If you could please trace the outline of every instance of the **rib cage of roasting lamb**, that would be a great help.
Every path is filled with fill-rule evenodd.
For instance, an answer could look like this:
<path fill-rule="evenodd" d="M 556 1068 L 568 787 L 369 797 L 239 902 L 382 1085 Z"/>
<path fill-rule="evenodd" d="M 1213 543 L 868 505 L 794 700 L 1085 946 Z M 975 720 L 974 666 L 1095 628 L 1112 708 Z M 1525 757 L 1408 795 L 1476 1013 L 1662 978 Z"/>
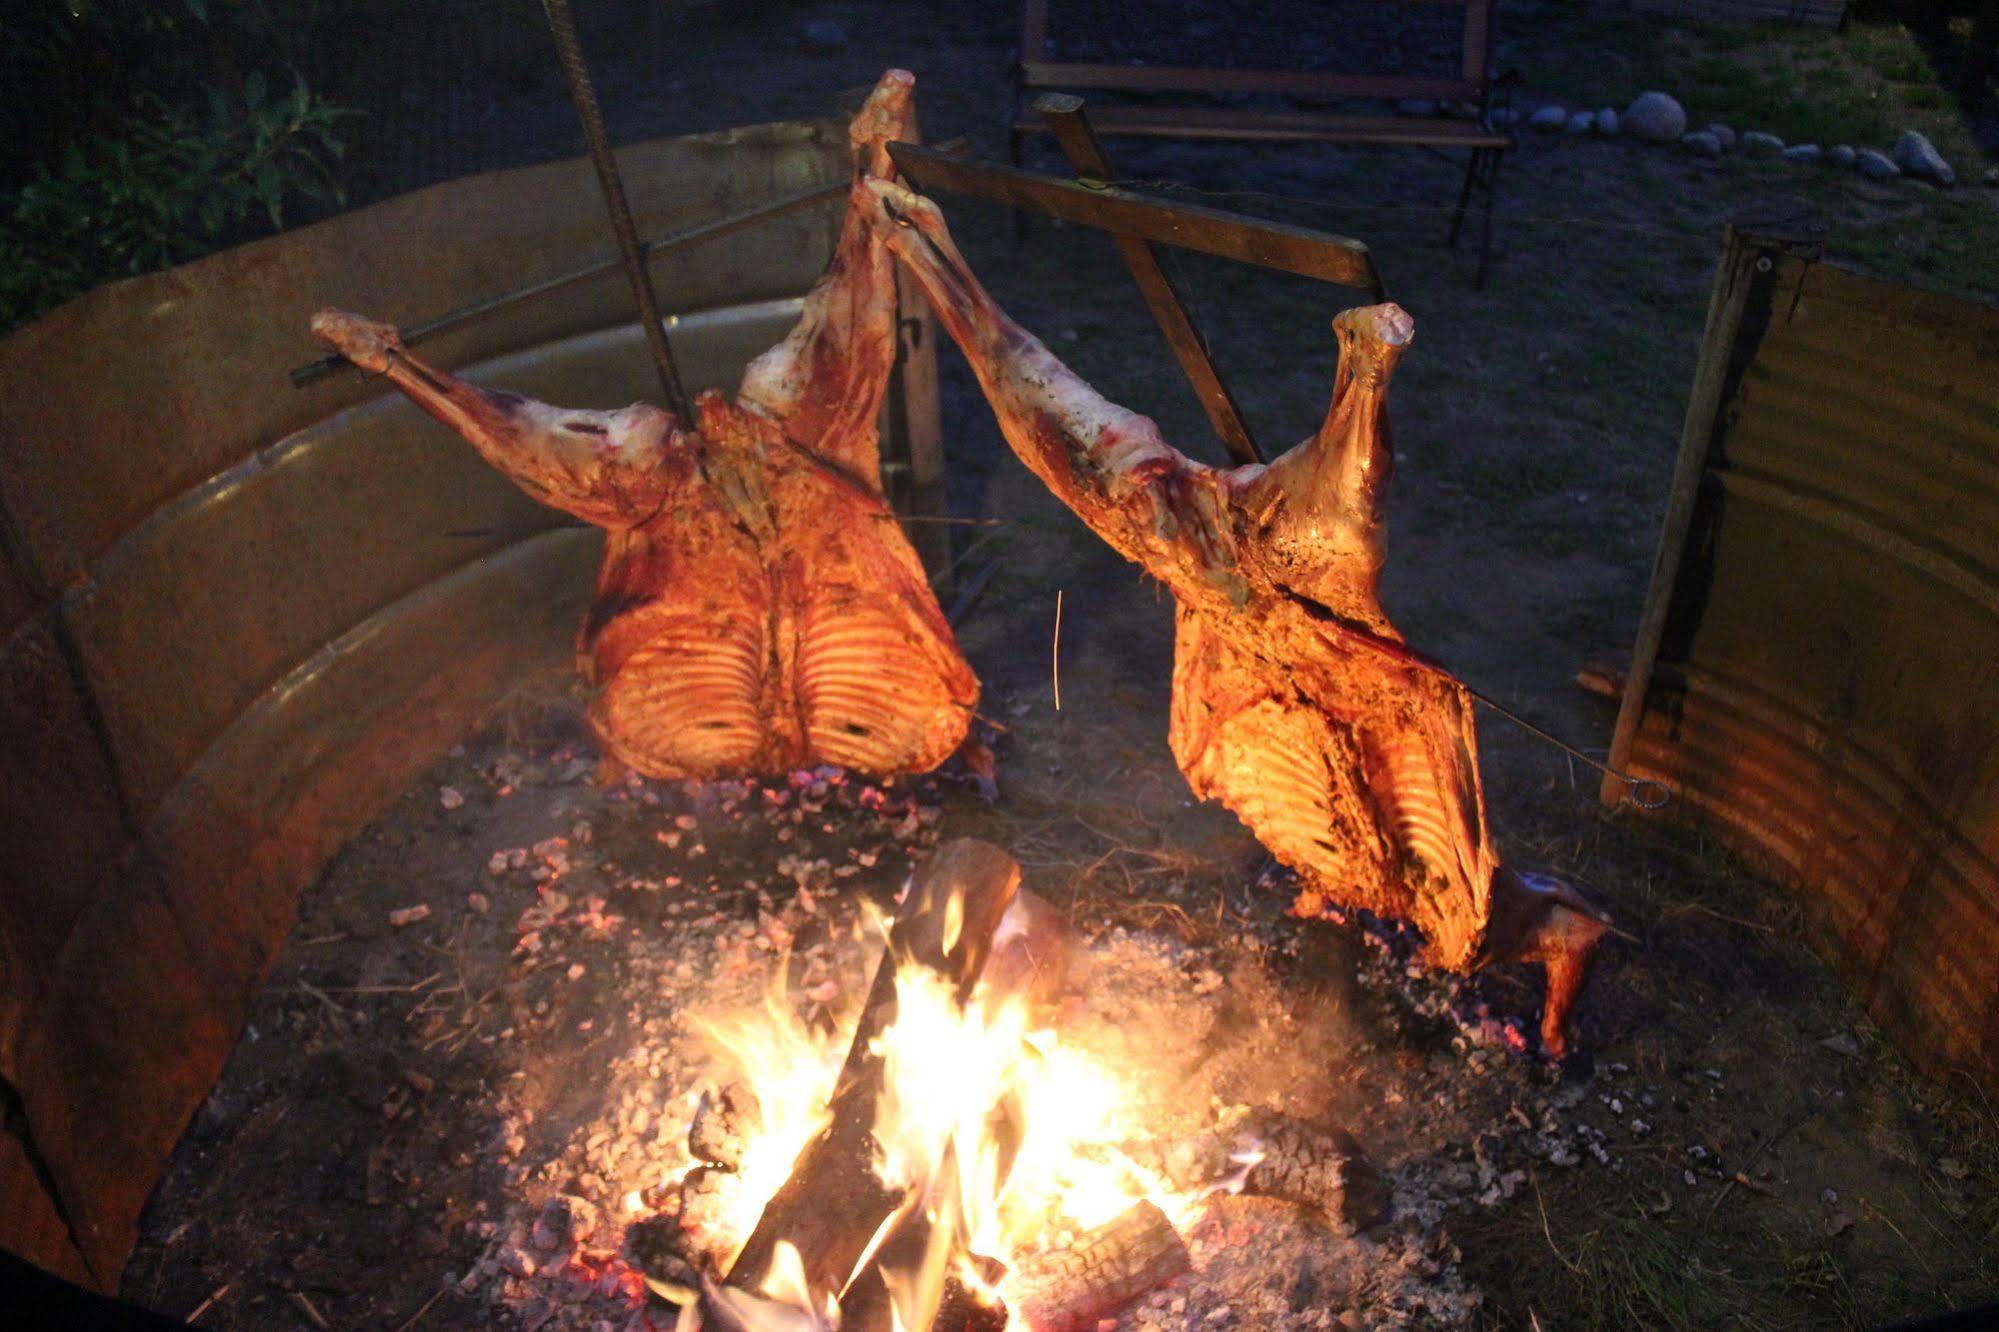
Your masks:
<path fill-rule="evenodd" d="M 1604 926 L 1592 907 L 1564 883 L 1519 875 L 1498 860 L 1485 816 L 1469 694 L 1455 678 L 1409 649 L 1383 612 L 1377 589 L 1385 555 L 1383 500 L 1392 460 L 1385 406 L 1387 383 L 1413 335 L 1413 320 L 1392 303 L 1346 311 L 1334 321 L 1341 352 L 1331 408 L 1319 432 L 1271 463 L 1220 470 L 1190 460 L 1162 440 L 1154 421 L 1106 401 L 993 302 L 956 248 L 935 204 L 889 181 L 870 184 L 891 249 L 920 284 L 974 371 L 1019 458 L 1108 543 L 1169 587 L 1178 608 L 1169 742 L 1196 793 L 1223 801 L 1304 884 L 1295 911 L 1314 916 L 1331 901 L 1413 923 L 1426 937 L 1432 962 L 1457 970 L 1506 959 L 1545 962 L 1550 980 L 1542 1034 L 1551 1054 L 1564 1053 L 1567 1019 Z"/>
<path fill-rule="evenodd" d="M 911 75 L 890 70 L 851 124 L 855 185 L 836 251 L 790 336 L 751 363 L 734 398 L 712 390 L 698 396 L 691 424 L 644 403 L 613 411 L 569 410 L 467 383 L 411 356 L 391 327 L 331 309 L 313 317 L 312 332 L 356 364 L 389 380 L 538 500 L 606 529 L 608 539 L 593 603 L 579 634 L 579 664 L 593 688 L 588 722 L 609 756 L 649 776 L 669 779 L 777 772 L 827 762 L 878 774 L 932 770 L 964 742 L 979 691 L 917 558 L 882 492 L 876 422 L 896 353 L 896 279 L 864 183 L 893 175 L 885 144 L 912 137 Z"/>

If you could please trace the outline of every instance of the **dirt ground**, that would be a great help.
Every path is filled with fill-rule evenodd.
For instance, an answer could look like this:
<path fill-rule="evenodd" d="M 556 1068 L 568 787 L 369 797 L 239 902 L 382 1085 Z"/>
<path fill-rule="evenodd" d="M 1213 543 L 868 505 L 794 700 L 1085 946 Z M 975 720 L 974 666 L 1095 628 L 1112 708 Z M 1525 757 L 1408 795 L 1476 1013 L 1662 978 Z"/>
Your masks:
<path fill-rule="evenodd" d="M 1165 746 L 1171 603 L 1081 527 L 1008 455 L 961 361 L 944 365 L 952 509 L 991 524 L 961 531 L 962 572 L 993 571 L 959 628 L 1001 736 L 1001 799 L 991 807 L 948 778 L 894 794 L 938 814 L 903 837 L 910 812 L 837 805 L 820 855 L 878 854 L 827 890 L 839 901 L 891 891 L 924 836 L 973 834 L 1003 843 L 1084 931 L 1159 940 L 1287 1017 L 1240 1033 L 1265 1058 L 1330 1070 L 1315 1094 L 1389 1164 L 1434 1175 L 1455 1164 L 1479 1182 L 1422 1232 L 1446 1240 L 1417 1259 L 1483 1295 L 1466 1317 L 1491 1327 L 1865 1326 L 1999 1297 L 1999 1116 L 1974 1088 L 1918 1080 L 1799 940 L 1811 926 L 1799 903 L 1695 837 L 1597 807 L 1593 773 L 1488 714 L 1480 719 L 1488 791 L 1506 855 L 1589 883 L 1629 936 L 1608 942 L 1580 1026 L 1594 1069 L 1558 1074 L 1478 1034 L 1535 1011 L 1537 977 L 1507 970 L 1469 980 L 1405 975 L 1378 930 L 1282 919 L 1290 894 L 1249 835 L 1220 809 L 1194 806 Z M 340 1327 L 506 1327 L 520 1310 L 463 1287 L 513 1213 L 585 1167 L 591 1131 L 635 1085 L 607 1074 L 654 1016 L 626 1003 L 638 959 L 795 910 L 787 844 L 707 832 L 713 797 L 659 787 L 617 798 L 578 781 L 591 757 L 562 682 L 541 681 L 416 785 L 315 886 L 223 1081 L 190 1130 L 151 1209 L 126 1295 L 183 1316 L 211 1298 L 202 1326 L 244 1328 Z M 1504 169 L 1494 280 L 1473 291 L 1471 256 L 1440 247 L 1460 168 L 1424 154 L 1305 146 L 1113 144 L 1126 175 L 1195 186 L 1206 200 L 1362 237 L 1418 330 L 1392 395 L 1398 452 L 1385 599 L 1407 637 L 1519 711 L 1590 749 L 1609 734 L 1611 708 L 1571 683 L 1585 656 L 1629 643 L 1639 611 L 1724 218 L 1822 212 L 1873 266 L 1895 271 L 1897 231 L 1936 239 L 1936 194 L 1742 159 L 1715 163 L 1622 141 L 1532 136 Z M 916 71 L 926 130 L 998 155 L 1011 8 L 852 6 L 695 7 L 668 52 L 624 50 L 601 70 L 602 95 L 623 138 L 824 112 L 835 94 L 899 63 Z M 1033 224 L 1017 254 L 996 210 L 952 205 L 958 238 L 1001 302 L 1108 396 L 1157 417 L 1167 438 L 1211 461 L 1222 456 L 1107 241 L 1076 229 Z M 1180 265 L 1193 306 L 1260 439 L 1280 447 L 1315 427 L 1333 379 L 1332 317 L 1350 293 L 1213 262 Z M 574 127 L 558 86 L 530 80 L 484 118 L 467 166 L 570 152 Z M 547 935 L 562 968 L 516 950 L 537 859 L 492 875 L 490 857 L 571 837 L 568 917 Z M 1449 1326 L 1447 1314 L 1308 1289 L 1299 1308 Z M 676 811 L 692 814 L 733 887 L 662 842 Z M 810 50 L 799 32 L 819 15 L 842 22 L 843 49 Z M 1050 649 L 1057 590 L 1064 596 L 1059 712 L 1053 707 Z M 1203 1326 L 1271 1326 L 1234 1307 Z M 388 913 L 422 902 L 431 918 L 396 928 Z M 1949 202 L 1989 210 L 1991 190 L 1969 190 Z"/>

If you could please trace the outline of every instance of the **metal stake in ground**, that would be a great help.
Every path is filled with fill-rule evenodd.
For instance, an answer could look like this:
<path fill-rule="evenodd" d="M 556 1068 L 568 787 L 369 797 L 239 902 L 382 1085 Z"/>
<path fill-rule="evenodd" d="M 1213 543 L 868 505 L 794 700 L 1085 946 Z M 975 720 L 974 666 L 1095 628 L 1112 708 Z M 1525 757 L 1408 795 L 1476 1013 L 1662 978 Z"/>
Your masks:
<path fill-rule="evenodd" d="M 660 379 L 667 408 L 684 424 L 692 420 L 689 404 L 677 371 L 607 131 L 577 35 L 574 18 L 568 0 L 543 0 L 543 5 L 604 197 L 621 257 L 639 309 L 642 327 Z"/>

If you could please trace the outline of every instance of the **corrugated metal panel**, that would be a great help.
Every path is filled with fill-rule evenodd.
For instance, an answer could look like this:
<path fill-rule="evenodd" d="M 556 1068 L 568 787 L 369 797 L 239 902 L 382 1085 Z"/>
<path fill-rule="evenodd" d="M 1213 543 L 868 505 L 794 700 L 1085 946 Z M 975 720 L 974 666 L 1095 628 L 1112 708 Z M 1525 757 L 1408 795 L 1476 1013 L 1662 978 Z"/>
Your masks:
<path fill-rule="evenodd" d="M 1668 522 L 1613 745 L 1611 762 L 1674 787 L 1680 816 L 1703 820 L 1806 893 L 1827 949 L 1874 1014 L 1919 1063 L 1935 1072 L 1964 1067 L 1999 1089 L 1999 308 L 1889 284 L 1816 261 L 1782 243 L 1731 233 L 1720 267 Z"/>
<path fill-rule="evenodd" d="M 8 1188 L 52 1177 L 57 1193 L 0 1205 L 0 1247 L 115 1287 L 141 1206 L 187 1116 L 211 1085 L 291 918 L 297 893 L 334 849 L 525 671 L 569 657 L 600 534 L 551 524 L 469 451 L 367 376 L 349 375 L 296 392 L 284 371 L 314 355 L 305 319 L 322 302 L 404 321 L 439 313 L 610 251 L 599 195 L 585 163 L 569 162 L 460 180 L 173 270 L 99 289 L 0 342 L 0 616 L 0 947 L 0 1075 L 20 1092 L 29 1131 L 0 1169 Z M 828 204 L 655 263 L 663 295 L 685 315 L 675 332 L 690 384 L 733 385 L 743 363 L 779 335 L 830 252 L 840 209 Z M 654 388 L 617 274 L 436 338 L 425 356 L 562 402 L 618 406 Z M 622 155 L 646 231 L 677 229 L 844 176 L 843 125 L 789 123 L 633 146 Z"/>

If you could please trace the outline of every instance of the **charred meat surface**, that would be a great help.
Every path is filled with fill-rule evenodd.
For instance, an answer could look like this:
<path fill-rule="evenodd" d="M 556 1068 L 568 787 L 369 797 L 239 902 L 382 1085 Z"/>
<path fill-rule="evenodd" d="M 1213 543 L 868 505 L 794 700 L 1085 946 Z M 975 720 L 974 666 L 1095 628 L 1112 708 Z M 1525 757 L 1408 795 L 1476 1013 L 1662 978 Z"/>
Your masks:
<path fill-rule="evenodd" d="M 895 357 L 896 277 L 865 184 L 893 173 L 884 145 L 911 132 L 911 75 L 890 70 L 851 125 L 856 183 L 837 249 L 790 336 L 751 362 L 734 399 L 712 390 L 698 397 L 692 423 L 643 403 L 614 411 L 571 410 L 472 385 L 412 357 L 391 327 L 331 309 L 313 317 L 313 333 L 361 367 L 384 376 L 538 500 L 605 529 L 609 535 L 593 606 L 579 634 L 579 664 L 594 690 L 588 719 L 608 754 L 645 775 L 665 779 L 772 773 L 829 762 L 877 775 L 931 770 L 964 741 L 979 689 L 881 486 L 876 423 Z"/>
<path fill-rule="evenodd" d="M 1387 383 L 1414 336 L 1413 320 L 1393 303 L 1348 310 L 1334 321 L 1341 352 L 1331 407 L 1319 432 L 1269 464 L 1218 470 L 1190 460 L 1163 440 L 1154 422 L 1104 399 L 994 303 L 957 249 L 935 204 L 887 180 L 867 183 L 892 250 L 921 285 L 972 367 L 1014 453 L 1112 547 L 1162 581 L 1176 598 L 1178 631 L 1169 739 L 1178 764 L 1198 794 L 1224 802 L 1305 884 L 1294 911 L 1311 917 L 1333 902 L 1410 922 L 1425 934 L 1433 962 L 1459 971 L 1487 961 L 1544 961 L 1551 981 L 1542 1034 L 1551 1054 L 1566 1050 L 1566 1021 L 1603 925 L 1577 894 L 1539 891 L 1499 862 L 1486 818 L 1469 693 L 1453 676 L 1407 647 L 1382 608 L 1377 588 L 1386 553 L 1383 502 L 1393 458 L 1386 412 Z"/>

